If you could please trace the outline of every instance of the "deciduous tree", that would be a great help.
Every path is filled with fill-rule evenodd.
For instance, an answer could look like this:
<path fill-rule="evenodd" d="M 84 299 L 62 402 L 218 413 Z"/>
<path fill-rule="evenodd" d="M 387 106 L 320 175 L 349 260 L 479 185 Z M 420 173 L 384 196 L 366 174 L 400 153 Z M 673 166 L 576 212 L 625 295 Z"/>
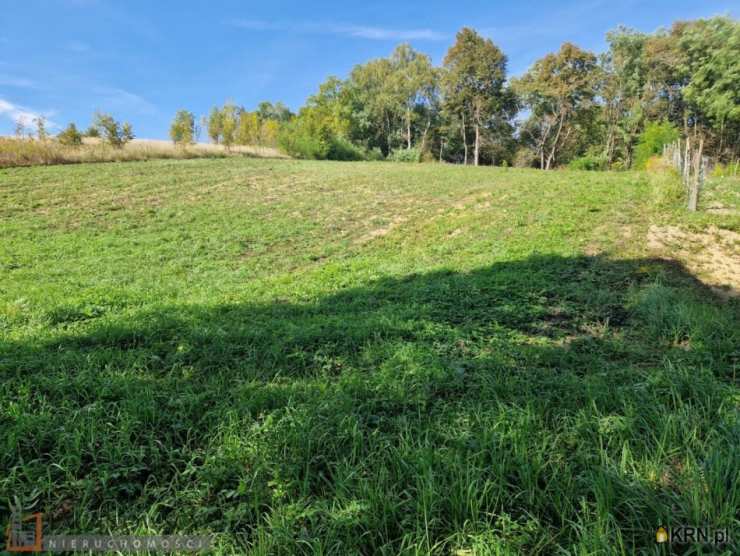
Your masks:
<path fill-rule="evenodd" d="M 526 74 L 515 82 L 516 89 L 531 112 L 531 125 L 537 132 L 532 134 L 539 158 L 541 168 L 551 169 L 560 151 L 575 132 L 580 119 L 591 115 L 597 91 L 596 86 L 599 79 L 599 70 L 596 56 L 570 43 L 564 43 L 557 53 L 549 54 L 536 62 Z"/>
<path fill-rule="evenodd" d="M 186 110 L 179 110 L 176 114 L 170 127 L 170 137 L 175 144 L 182 145 L 188 145 L 194 143 L 195 131 L 195 116 L 190 112 Z"/>
<path fill-rule="evenodd" d="M 474 164 L 479 165 L 482 130 L 487 120 L 502 110 L 506 75 L 506 58 L 502 51 L 489 39 L 485 39 L 469 28 L 464 28 L 457 33 L 455 44 L 448 51 L 444 60 L 445 74 L 443 78 L 445 101 L 450 111 L 460 115 L 465 151 L 465 159 L 467 163 L 467 137 L 465 131 L 468 126 L 472 127 L 474 134 Z"/>

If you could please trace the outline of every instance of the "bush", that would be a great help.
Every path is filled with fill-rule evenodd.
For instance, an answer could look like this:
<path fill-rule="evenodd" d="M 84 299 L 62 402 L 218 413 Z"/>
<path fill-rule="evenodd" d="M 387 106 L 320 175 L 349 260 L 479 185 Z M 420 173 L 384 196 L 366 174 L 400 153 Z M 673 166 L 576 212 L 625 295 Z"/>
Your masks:
<path fill-rule="evenodd" d="M 582 156 L 569 161 L 568 168 L 572 170 L 603 171 L 608 168 L 607 158 L 603 152 L 597 152 L 597 149 L 589 148 L 586 153 Z"/>
<path fill-rule="evenodd" d="M 414 162 L 416 163 L 421 162 L 421 151 L 417 148 L 412 148 L 410 149 L 401 149 L 393 151 L 388 155 L 388 160 L 395 162 Z"/>
<path fill-rule="evenodd" d="M 675 142 L 679 137 L 679 130 L 669 122 L 664 121 L 662 122 L 652 122 L 647 124 L 644 131 L 640 134 L 637 146 L 635 150 L 635 168 L 640 169 L 645 169 L 647 161 L 651 156 L 662 154 L 663 146 Z"/>
<path fill-rule="evenodd" d="M 365 153 L 362 148 L 341 137 L 333 137 L 330 142 L 327 158 L 331 160 L 352 161 L 364 160 L 366 157 Z"/>
<path fill-rule="evenodd" d="M 351 161 L 364 160 L 374 157 L 374 153 L 369 153 L 345 138 L 334 133 L 329 126 L 322 123 L 316 125 L 310 120 L 297 118 L 283 127 L 278 136 L 278 145 L 285 152 L 291 156 L 302 159 Z"/>
<path fill-rule="evenodd" d="M 537 165 L 537 158 L 534 152 L 530 149 L 526 147 L 520 147 L 516 152 L 514 156 L 513 162 L 513 166 L 517 168 L 531 168 Z"/>
<path fill-rule="evenodd" d="M 328 155 L 330 147 L 328 138 L 311 134 L 298 122 L 292 122 L 285 127 L 278 137 L 278 144 L 280 148 L 292 157 L 304 159 L 326 159 Z"/>
<path fill-rule="evenodd" d="M 70 123 L 62 132 L 57 135 L 57 139 L 59 143 L 66 146 L 70 146 L 74 147 L 82 145 L 82 135 L 77 129 L 74 123 Z"/>
<path fill-rule="evenodd" d="M 365 149 L 364 154 L 366 160 L 371 161 L 380 161 L 385 160 L 385 157 L 380 149 L 375 147 L 371 149 Z"/>

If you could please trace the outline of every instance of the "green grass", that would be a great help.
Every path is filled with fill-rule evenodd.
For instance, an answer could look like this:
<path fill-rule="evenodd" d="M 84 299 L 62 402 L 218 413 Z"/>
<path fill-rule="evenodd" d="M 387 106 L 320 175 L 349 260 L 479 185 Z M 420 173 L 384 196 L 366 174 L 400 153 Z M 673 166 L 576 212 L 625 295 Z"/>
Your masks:
<path fill-rule="evenodd" d="M 604 554 L 661 553 L 653 539 L 657 525 L 702 524 L 730 528 L 739 540 L 738 302 L 719 300 L 678 263 L 649 257 L 644 246 L 645 231 L 653 221 L 738 228 L 735 215 L 688 214 L 656 193 L 645 174 L 536 171 L 430 165 L 217 159 L 10 169 L 0 173 L 0 523 L 6 522 L 12 497 L 45 513 L 54 533 L 215 533 L 220 554 Z"/>

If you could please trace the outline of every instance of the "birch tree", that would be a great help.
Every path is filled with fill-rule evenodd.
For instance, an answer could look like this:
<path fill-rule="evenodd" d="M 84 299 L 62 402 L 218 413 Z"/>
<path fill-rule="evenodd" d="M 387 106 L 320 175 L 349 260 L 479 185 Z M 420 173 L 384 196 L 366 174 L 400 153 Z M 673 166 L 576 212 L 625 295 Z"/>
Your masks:
<path fill-rule="evenodd" d="M 526 74 L 515 82 L 515 87 L 527 108 L 531 110 L 530 119 L 535 120 L 539 135 L 536 142 L 541 168 L 546 169 L 552 168 L 560 151 L 574 132 L 578 119 L 593 109 L 599 73 L 596 56 L 570 43 L 564 43 L 558 52 L 547 55 L 536 62 Z"/>

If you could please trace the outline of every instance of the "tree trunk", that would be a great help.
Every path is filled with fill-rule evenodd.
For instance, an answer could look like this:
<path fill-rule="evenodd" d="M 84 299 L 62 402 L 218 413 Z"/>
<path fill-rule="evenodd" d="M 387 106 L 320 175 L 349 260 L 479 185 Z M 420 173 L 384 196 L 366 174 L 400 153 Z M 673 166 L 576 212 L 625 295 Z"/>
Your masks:
<path fill-rule="evenodd" d="M 464 147 L 464 165 L 468 165 L 468 147 L 466 135 L 464 111 L 461 115 L 462 120 L 462 124 L 461 129 Z"/>
<path fill-rule="evenodd" d="M 392 150 L 391 135 L 391 129 L 389 117 L 387 113 L 385 114 L 386 128 L 385 132 L 386 136 L 386 141 L 388 154 L 390 154 Z"/>
<path fill-rule="evenodd" d="M 407 108 L 406 112 L 406 116 L 407 146 L 407 150 L 411 150 L 411 116 L 410 109 Z"/>
<path fill-rule="evenodd" d="M 479 125 L 476 121 L 475 126 L 475 134 L 474 157 L 474 165 L 478 167 L 479 163 L 480 138 Z"/>
<path fill-rule="evenodd" d="M 420 149 L 420 153 L 424 152 L 427 135 L 431 124 L 431 120 L 429 119 L 428 118 L 426 126 L 422 135 L 421 145 Z"/>
<path fill-rule="evenodd" d="M 540 159 L 540 170 L 544 169 L 545 165 L 545 157 L 544 159 L 545 146 L 552 127 L 552 123 L 550 121 L 546 121 L 547 125 L 542 132 L 539 140 L 537 146 Z"/>
<path fill-rule="evenodd" d="M 559 140 L 565 118 L 565 114 L 561 112 L 559 120 L 558 129 L 555 136 L 552 147 L 548 156 L 546 163 L 546 170 L 549 170 L 555 155 Z"/>
<path fill-rule="evenodd" d="M 607 163 L 609 166 L 612 163 L 614 139 L 615 134 L 614 133 L 614 128 L 610 125 L 607 137 L 605 152 Z"/>
<path fill-rule="evenodd" d="M 475 112 L 474 116 L 475 126 L 475 134 L 474 157 L 474 165 L 477 166 L 479 165 L 480 139 L 480 107 L 477 106 Z"/>

